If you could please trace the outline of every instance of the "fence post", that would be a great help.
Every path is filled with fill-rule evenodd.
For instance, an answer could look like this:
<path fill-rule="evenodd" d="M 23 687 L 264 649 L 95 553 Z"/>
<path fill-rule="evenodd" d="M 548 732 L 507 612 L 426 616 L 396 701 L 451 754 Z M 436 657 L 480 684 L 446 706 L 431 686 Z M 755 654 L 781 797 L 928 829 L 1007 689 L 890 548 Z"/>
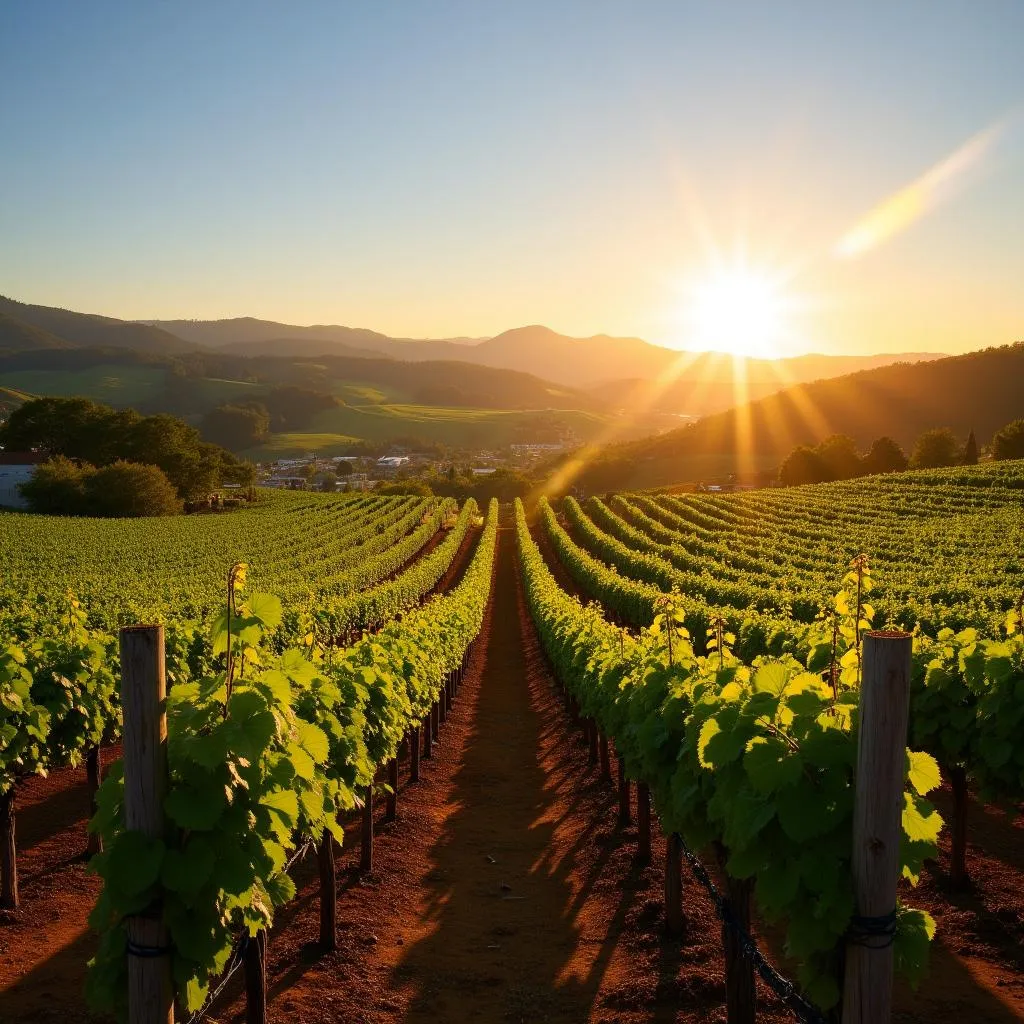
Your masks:
<path fill-rule="evenodd" d="M 893 951 L 887 920 L 896 904 L 912 652 L 912 635 L 901 631 L 871 631 L 864 635 L 854 816 L 852 862 L 858 917 L 854 922 L 855 937 L 846 945 L 842 1024 L 888 1024 L 891 1018 Z"/>
<path fill-rule="evenodd" d="M 89 747 L 86 758 L 87 785 L 90 807 L 90 818 L 95 815 L 97 809 L 96 796 L 101 783 L 102 765 L 102 755 L 100 743 Z M 102 838 L 98 832 L 89 832 L 87 838 L 87 854 L 91 856 L 102 852 Z"/>
<path fill-rule="evenodd" d="M 167 830 L 163 807 L 168 786 L 165 659 L 163 625 L 125 627 L 120 631 L 121 699 L 123 714 L 124 819 L 126 829 L 140 832 L 150 838 L 164 840 Z M 173 1024 L 174 1014 L 168 932 L 158 912 L 128 917 L 126 923 L 129 943 L 140 950 L 163 952 L 128 956 L 129 1017 L 134 1024 Z"/>
<path fill-rule="evenodd" d="M 421 731 L 420 725 L 411 726 L 410 735 L 410 782 L 418 782 L 420 778 Z"/>
<path fill-rule="evenodd" d="M 374 837 L 373 806 L 373 781 L 365 788 L 361 838 L 361 858 L 360 867 L 363 872 L 373 871 L 373 841 Z"/>
<path fill-rule="evenodd" d="M 433 752 L 433 722 L 432 713 L 429 709 L 423 721 L 422 731 L 423 735 L 423 749 L 422 754 L 423 758 L 428 759 L 432 758 Z"/>
<path fill-rule="evenodd" d="M 725 901 L 726 918 L 722 926 L 722 938 L 724 950 L 727 1012 L 729 1024 L 754 1024 L 756 1017 L 756 984 L 753 962 L 745 955 L 739 932 L 750 934 L 750 909 L 753 884 L 752 879 L 738 880 L 726 875 L 727 897 Z M 729 926 L 730 918 L 736 928 Z"/>
<path fill-rule="evenodd" d="M 637 856 L 643 862 L 649 861 L 651 854 L 651 808 L 648 784 L 638 781 L 636 786 L 637 802 L 638 837 Z"/>
<path fill-rule="evenodd" d="M 334 837 L 325 829 L 319 849 L 320 897 L 320 944 L 325 950 L 332 951 L 337 950 L 337 885 L 336 866 L 334 854 Z"/>
<path fill-rule="evenodd" d="M 266 992 L 266 957 L 268 937 L 266 931 L 261 929 L 255 936 L 250 937 L 245 949 L 244 960 L 246 999 L 246 1024 L 265 1024 L 267 1007 Z"/>
<path fill-rule="evenodd" d="M 678 833 L 673 832 L 666 835 L 665 875 L 664 881 L 665 924 L 668 934 L 675 937 L 681 936 L 685 930 L 685 918 L 683 910 L 682 849 L 681 838 Z"/>
<path fill-rule="evenodd" d="M 619 807 L 618 818 L 618 824 L 624 827 L 630 825 L 632 821 L 630 783 L 626 776 L 624 760 L 621 754 L 617 750 Z"/>
<path fill-rule="evenodd" d="M 609 742 L 606 734 L 599 732 L 599 744 L 601 775 L 601 781 L 610 784 L 612 780 L 609 749 Z"/>
<path fill-rule="evenodd" d="M 399 767 L 397 757 L 390 759 L 388 767 L 388 783 L 391 791 L 387 794 L 385 820 L 389 822 L 396 820 L 397 814 L 397 798 L 399 783 Z"/>
<path fill-rule="evenodd" d="M 0 891 L 0 908 L 16 910 L 19 905 L 19 894 L 15 823 L 16 790 L 14 784 L 0 796 L 0 841 L 2 845 L 0 852 L 0 874 L 2 874 L 2 891 Z"/>

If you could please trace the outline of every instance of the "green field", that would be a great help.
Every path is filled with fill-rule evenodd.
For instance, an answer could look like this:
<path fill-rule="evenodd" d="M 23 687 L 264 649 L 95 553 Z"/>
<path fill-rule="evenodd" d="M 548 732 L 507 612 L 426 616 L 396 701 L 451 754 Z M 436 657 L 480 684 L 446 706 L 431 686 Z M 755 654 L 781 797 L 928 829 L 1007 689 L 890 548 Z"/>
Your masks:
<path fill-rule="evenodd" d="M 167 372 L 161 368 L 139 367 L 120 364 L 104 364 L 76 371 L 22 370 L 7 371 L 0 375 L 0 386 L 37 395 L 64 397 L 84 397 L 115 406 L 133 405 L 150 400 L 162 392 Z"/>

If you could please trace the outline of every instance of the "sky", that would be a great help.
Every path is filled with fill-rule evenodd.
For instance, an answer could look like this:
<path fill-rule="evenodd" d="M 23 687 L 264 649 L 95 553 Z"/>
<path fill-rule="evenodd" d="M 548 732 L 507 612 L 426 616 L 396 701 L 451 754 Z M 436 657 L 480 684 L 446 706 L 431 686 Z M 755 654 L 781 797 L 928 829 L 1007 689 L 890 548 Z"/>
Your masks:
<path fill-rule="evenodd" d="M 691 311 L 712 291 L 712 321 L 748 293 L 730 287 L 737 274 L 772 287 L 776 352 L 965 351 L 1024 339 L 1024 3 L 1014 0 L 861 3 L 550 0 L 434 2 L 54 2 L 0 5 L 0 293 L 25 301 L 135 319 L 253 316 L 299 324 L 339 323 L 406 337 L 486 336 L 534 322 L 571 335 L 627 334 L 678 347 L 700 347 Z"/>

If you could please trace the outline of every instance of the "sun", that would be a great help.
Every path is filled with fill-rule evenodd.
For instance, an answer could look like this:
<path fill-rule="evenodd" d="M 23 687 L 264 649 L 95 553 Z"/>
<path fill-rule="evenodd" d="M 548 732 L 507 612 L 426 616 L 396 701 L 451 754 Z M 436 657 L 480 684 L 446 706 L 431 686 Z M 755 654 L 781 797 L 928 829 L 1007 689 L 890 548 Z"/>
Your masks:
<path fill-rule="evenodd" d="M 779 357 L 779 345 L 786 333 L 786 302 L 780 283 L 771 273 L 742 265 L 716 268 L 704 279 L 694 283 L 688 294 L 685 312 L 690 348 L 723 352 L 735 356 L 771 359 Z"/>

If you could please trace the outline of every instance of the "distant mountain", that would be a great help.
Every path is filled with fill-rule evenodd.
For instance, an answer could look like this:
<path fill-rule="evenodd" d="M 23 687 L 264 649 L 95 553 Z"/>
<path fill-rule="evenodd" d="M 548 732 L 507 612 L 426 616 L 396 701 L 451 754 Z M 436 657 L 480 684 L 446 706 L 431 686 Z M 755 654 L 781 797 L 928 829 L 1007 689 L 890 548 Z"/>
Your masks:
<path fill-rule="evenodd" d="M 71 343 L 49 332 L 17 319 L 0 311 L 0 350 L 21 351 L 44 349 L 59 349 L 73 347 Z"/>
<path fill-rule="evenodd" d="M 85 314 L 58 308 L 26 304 L 0 296 L 0 314 L 23 325 L 49 334 L 61 341 L 62 345 L 25 345 L 26 348 L 49 347 L 101 347 L 110 346 L 160 354 L 170 354 L 192 350 L 194 345 L 158 327 L 91 314 Z M 29 336 L 22 331 L 22 338 Z"/>
<path fill-rule="evenodd" d="M 586 338 L 572 338 L 539 325 L 514 328 L 489 339 L 458 338 L 427 340 L 390 337 L 371 330 L 328 325 L 303 327 L 250 318 L 213 321 L 156 321 L 152 324 L 201 346 L 251 355 L 381 355 L 408 361 L 454 360 L 525 372 L 574 388 L 591 388 L 614 405 L 631 391 L 629 380 L 672 382 L 661 387 L 655 400 L 657 411 L 698 415 L 735 405 L 736 364 L 731 356 L 715 353 L 683 353 L 635 338 L 598 335 Z M 895 362 L 937 358 L 933 353 L 913 353 L 864 356 L 807 355 L 785 360 L 742 360 L 747 380 L 754 398 L 784 386 Z M 649 398 L 646 394 L 636 394 L 631 399 Z"/>
<path fill-rule="evenodd" d="M 923 431 L 936 427 L 949 427 L 964 440 L 972 429 L 984 445 L 1001 426 L 1024 415 L 1024 342 L 926 362 L 893 364 L 829 379 L 796 385 L 722 413 L 706 416 L 691 425 L 640 441 L 606 447 L 594 457 L 588 479 L 594 488 L 653 486 L 775 465 L 797 444 L 815 444 L 832 433 L 850 434 L 864 450 L 874 439 L 887 434 L 908 449 Z"/>
<path fill-rule="evenodd" d="M 239 354 L 270 355 L 350 355 L 356 353 L 412 360 L 464 358 L 465 349 L 478 343 L 481 339 L 463 337 L 437 340 L 394 338 L 368 329 L 331 325 L 298 326 L 246 317 L 211 321 L 190 320 L 146 321 L 151 326 L 158 327 L 203 347 L 231 350 Z"/>

